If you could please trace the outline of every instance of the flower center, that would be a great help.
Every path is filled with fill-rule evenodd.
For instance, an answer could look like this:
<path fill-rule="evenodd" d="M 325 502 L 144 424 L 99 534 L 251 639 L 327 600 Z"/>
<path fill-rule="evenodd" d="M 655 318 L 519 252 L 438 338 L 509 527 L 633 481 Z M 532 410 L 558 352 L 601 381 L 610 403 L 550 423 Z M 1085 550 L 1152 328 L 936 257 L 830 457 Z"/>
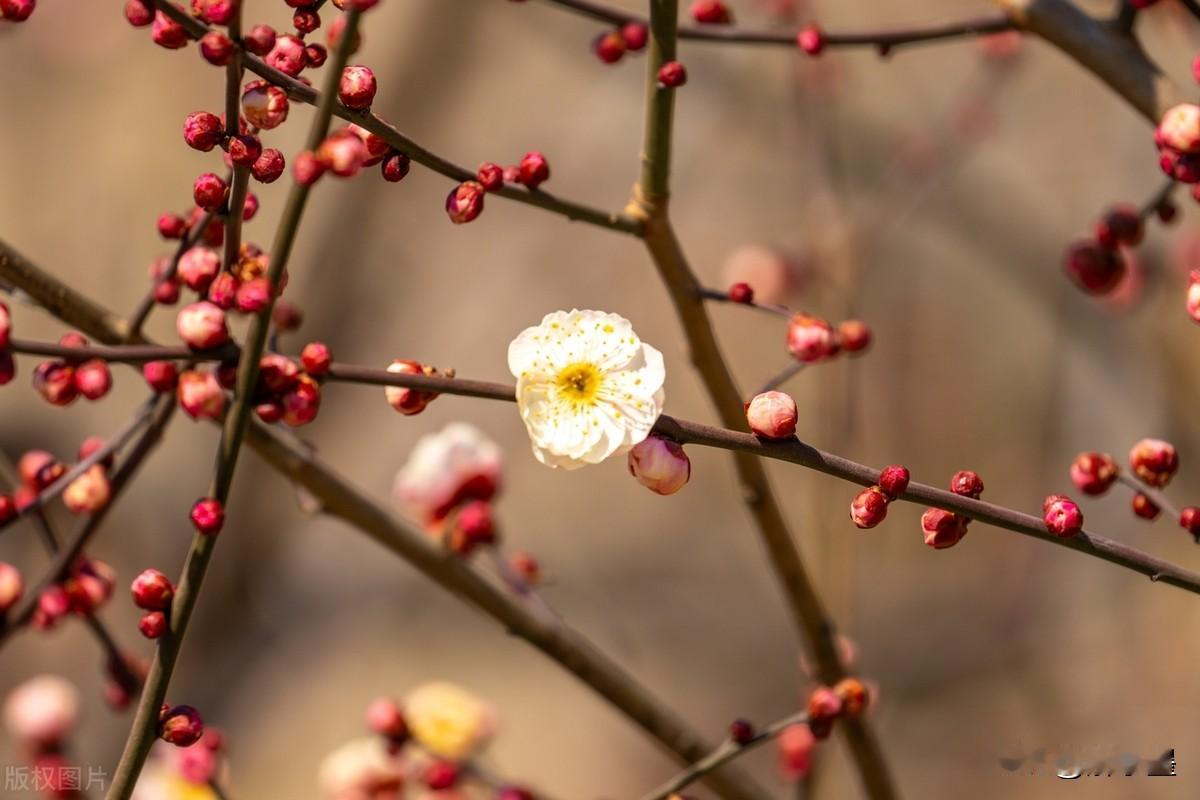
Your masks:
<path fill-rule="evenodd" d="M 593 363 L 579 362 L 567 366 L 558 373 L 555 379 L 555 384 L 560 394 L 572 403 L 579 405 L 591 405 L 598 392 L 602 381 L 602 376 L 600 371 Z"/>

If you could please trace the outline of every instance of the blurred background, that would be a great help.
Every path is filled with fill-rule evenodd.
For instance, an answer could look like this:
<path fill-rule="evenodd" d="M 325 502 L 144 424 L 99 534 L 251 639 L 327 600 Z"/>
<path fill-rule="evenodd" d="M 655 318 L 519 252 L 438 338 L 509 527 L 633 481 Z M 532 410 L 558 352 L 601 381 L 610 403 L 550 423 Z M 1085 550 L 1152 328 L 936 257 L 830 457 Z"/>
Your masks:
<path fill-rule="evenodd" d="M 801 406 L 800 438 L 869 464 L 906 463 L 918 480 L 941 485 L 963 467 L 981 473 L 987 500 L 1033 511 L 1046 493 L 1069 490 L 1068 463 L 1084 448 L 1123 454 L 1142 436 L 1166 437 L 1181 449 L 1183 469 L 1168 493 L 1181 505 L 1196 501 L 1196 334 L 1182 304 L 1196 215 L 1183 191 L 1176 225 L 1151 224 L 1130 281 L 1110 303 L 1083 297 L 1061 275 L 1060 253 L 1113 202 L 1143 203 L 1162 184 L 1148 125 L 1103 86 L 1050 47 L 1029 39 L 1015 50 L 969 42 L 901 49 L 884 61 L 871 51 L 830 51 L 815 61 L 787 48 L 682 45 L 690 83 L 678 94 L 673 217 L 696 272 L 714 288 L 747 279 L 765 297 L 831 319 L 866 319 L 877 337 L 869 354 L 805 370 L 786 385 Z M 905 797 L 1063 797 L 1079 783 L 1006 774 L 997 758 L 1041 746 L 1151 756 L 1174 746 L 1181 777 L 1087 779 L 1089 797 L 1194 797 L 1200 777 L 1197 598 L 1071 551 L 977 524 L 957 548 L 935 552 L 921 543 L 918 506 L 895 506 L 882 527 L 862 533 L 847 518 L 855 487 L 775 462 L 768 466 L 810 569 L 880 699 L 872 714 Z M 242 460 L 225 532 L 168 699 L 193 705 L 228 734 L 233 797 L 316 798 L 319 760 L 362 729 L 365 704 L 436 678 L 462 684 L 495 705 L 502 725 L 486 763 L 557 798 L 636 798 L 677 769 L 643 734 L 574 679 L 347 526 L 301 511 L 293 488 L 250 453 Z M 459 419 L 474 423 L 505 449 L 505 491 L 498 505 L 509 546 L 534 553 L 550 576 L 548 602 L 714 741 L 738 715 L 763 723 L 798 709 L 806 687 L 798 642 L 723 453 L 691 447 L 692 483 L 668 499 L 643 490 L 617 461 L 570 473 L 536 464 L 513 406 L 446 396 L 412 419 L 395 414 L 377 388 L 330 386 L 318 421 L 301 432 L 328 461 L 383 501 L 417 438 Z M 473 224 L 452 227 L 441 207 L 450 182 L 416 165 L 402 184 L 385 184 L 374 171 L 317 186 L 292 263 L 288 297 L 305 311 L 305 326 L 284 347 L 324 339 L 340 360 L 382 366 L 399 357 L 455 368 L 463 376 L 505 381 L 508 341 L 552 309 L 595 308 L 618 312 L 668 358 L 667 412 L 703 422 L 716 418 L 689 362 L 667 297 L 637 240 L 496 199 Z M 154 233 L 156 215 L 189 208 L 191 181 L 219 160 L 186 148 L 179 131 L 188 112 L 221 109 L 224 74 L 190 50 L 165 52 L 123 21 L 119 3 L 46 3 L 25 25 L 0 27 L 0 236 L 44 268 L 123 314 L 144 294 L 151 261 L 173 249 Z M 385 2 L 367 18 L 360 56 L 380 77 L 374 110 L 431 149 L 469 167 L 541 150 L 553 166 L 548 190 L 604 208 L 622 208 L 638 169 L 645 59 L 604 66 L 589 51 L 602 26 L 543 4 L 486 0 Z M 118 568 L 118 593 L 103 614 L 123 644 L 149 656 L 124 586 L 150 565 L 176 576 L 191 537 L 185 510 L 207 487 L 218 430 L 181 417 L 96 540 L 92 552 Z M 76 760 L 113 768 L 131 721 L 102 703 L 99 651 L 83 626 L 72 621 L 49 634 L 21 634 L 0 650 L 0 693 L 42 671 L 76 680 L 86 701 Z M 0 404 L 0 447 L 13 456 L 36 446 L 68 459 L 84 436 L 116 431 L 146 390 L 134 370 L 115 367 L 116 389 L 104 402 L 52 409 L 27 389 L 33 358 Z M 988 2 L 732 0 L 739 25 L 786 29 L 816 18 L 830 31 L 910 26 L 988 13 Z M 725 350 L 747 395 L 788 363 L 781 320 L 737 307 L 712 308 Z M 1120 486 L 1084 507 L 1091 529 L 1190 567 L 1200 552 L 1172 520 L 1137 521 Z M 1147 13 L 1138 28 L 1159 63 L 1185 85 L 1200 29 L 1169 0 Z M 819 750 L 814 795 L 855 798 L 859 787 L 837 738 Z M 47 560 L 27 522 L 0 535 L 0 557 L 36 577 Z M 288 180 L 253 187 L 263 207 L 245 231 L 250 241 L 269 246 Z M 290 123 L 264 137 L 291 157 L 300 149 L 312 109 L 293 105 Z M 25 306 L 13 312 L 22 338 L 56 339 L 63 326 Z M 791 797 L 766 747 L 743 763 L 781 797 Z M 253 0 L 246 19 L 287 29 L 284 3 Z M 172 339 L 173 312 L 157 312 L 150 333 Z M 16 763 L 11 743 L 0 741 L 0 764 Z"/>

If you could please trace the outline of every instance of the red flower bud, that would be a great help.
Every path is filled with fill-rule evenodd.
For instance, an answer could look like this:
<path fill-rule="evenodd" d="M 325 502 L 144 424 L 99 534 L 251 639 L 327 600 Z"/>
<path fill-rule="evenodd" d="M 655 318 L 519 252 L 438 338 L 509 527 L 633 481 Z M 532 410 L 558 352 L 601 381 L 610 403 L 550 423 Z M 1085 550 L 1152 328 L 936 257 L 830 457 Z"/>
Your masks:
<path fill-rule="evenodd" d="M 1044 505 L 1044 521 L 1049 532 L 1060 537 L 1069 537 L 1077 535 L 1082 529 L 1083 521 L 1083 513 L 1077 504 L 1069 498 L 1061 495 L 1049 496 Z"/>
<path fill-rule="evenodd" d="M 888 498 L 893 500 L 903 495 L 907 489 L 910 479 L 909 469 L 901 465 L 889 465 L 882 470 L 879 479 L 879 488 Z"/>
<path fill-rule="evenodd" d="M 149 0 L 126 0 L 124 8 L 124 13 L 125 17 L 130 24 L 135 27 L 144 27 L 150 25 L 155 19 L 155 10 L 152 4 Z"/>
<path fill-rule="evenodd" d="M 1130 465 L 1135 474 L 1144 482 L 1155 487 L 1163 487 L 1171 480 L 1178 468 L 1179 462 L 1177 452 L 1173 445 L 1163 440 L 1151 439 L 1143 439 L 1134 445 L 1129 454 Z"/>
<path fill-rule="evenodd" d="M 1083 452 L 1076 456 L 1070 467 L 1070 477 L 1075 486 L 1081 491 L 1088 495 L 1096 496 L 1104 494 L 1116 480 L 1118 473 L 1118 468 L 1110 455 L 1097 452 Z"/>
<path fill-rule="evenodd" d="M 425 767 L 422 777 L 426 786 L 435 791 L 440 791 L 452 788 L 457 782 L 459 775 L 458 767 L 454 763 L 440 759 L 429 762 Z"/>
<path fill-rule="evenodd" d="M 202 720 L 198 712 L 193 707 L 180 705 L 165 711 L 160 718 L 159 733 L 160 738 L 169 743 L 184 748 L 191 746 L 201 739 L 204 732 Z"/>
<path fill-rule="evenodd" d="M 206 301 L 199 301 L 181 309 L 177 316 L 176 325 L 178 336 L 191 348 L 197 350 L 205 350 L 220 346 L 230 340 L 224 311 L 213 303 Z"/>
<path fill-rule="evenodd" d="M 497 536 L 496 527 L 491 508 L 487 502 L 476 500 L 467 503 L 460 508 L 456 516 L 450 540 L 452 549 L 461 555 L 468 555 L 476 546 L 495 543 Z"/>
<path fill-rule="evenodd" d="M 825 320 L 802 313 L 798 313 L 792 317 L 787 330 L 787 347 L 790 354 L 797 360 L 803 363 L 815 363 L 835 355 L 837 351 L 837 342 L 831 326 Z"/>
<path fill-rule="evenodd" d="M 734 20 L 730 11 L 721 0 L 696 0 L 691 4 L 690 13 L 693 20 L 703 24 L 729 24 Z"/>
<path fill-rule="evenodd" d="M 200 111 L 190 114 L 185 120 L 183 130 L 186 143 L 194 149 L 204 152 L 211 151 L 224 137 L 224 129 L 220 118 L 216 115 L 209 112 Z"/>
<path fill-rule="evenodd" d="M 1159 145 L 1179 153 L 1200 153 L 1200 107 L 1194 104 L 1186 103 L 1171 107 L 1163 116 L 1156 130 L 1156 141 Z"/>
<path fill-rule="evenodd" d="M 302 40 L 290 34 L 276 35 L 274 46 L 264 59 L 267 64 L 292 77 L 298 76 L 305 66 L 304 44 Z"/>
<path fill-rule="evenodd" d="M 814 723 L 831 722 L 842 712 L 842 701 L 833 690 L 825 686 L 818 686 L 810 693 L 807 704 L 808 715 L 810 726 Z M 819 738 L 825 738 L 814 728 L 813 732 Z"/>
<path fill-rule="evenodd" d="M 727 293 L 728 298 L 732 302 L 742 304 L 751 304 L 754 299 L 754 293 L 752 287 L 747 283 L 741 281 L 730 286 Z"/>
<path fill-rule="evenodd" d="M 285 168 L 285 160 L 283 154 L 275 148 L 266 148 L 251 167 L 251 175 L 257 180 L 265 184 L 272 183 L 281 176 Z"/>
<path fill-rule="evenodd" d="M 942 549 L 950 547 L 958 543 L 965 535 L 967 531 L 966 520 L 953 513 L 936 508 L 929 508 L 923 513 L 921 521 L 925 543 L 936 549 Z"/>
<path fill-rule="evenodd" d="M 136 576 L 131 585 L 131 591 L 134 604 L 139 608 L 149 611 L 164 611 L 169 608 L 174 595 L 174 587 L 166 576 L 160 571 L 153 569 L 148 569 Z"/>
<path fill-rule="evenodd" d="M 842 715 L 852 718 L 856 718 L 862 715 L 869 703 L 870 697 L 867 687 L 858 679 L 851 677 L 847 677 L 838 682 L 833 688 L 833 692 L 842 701 Z"/>
<path fill-rule="evenodd" d="M 78 390 L 74 382 L 74 368 L 62 362 L 41 362 L 35 369 L 33 376 L 33 387 L 46 401 L 53 405 L 62 406 L 68 405 L 78 397 Z"/>
<path fill-rule="evenodd" d="M 368 156 L 366 146 L 360 137 L 348 130 L 341 130 L 327 137 L 318 148 L 316 155 L 322 165 L 339 177 L 352 177 L 360 171 Z"/>
<path fill-rule="evenodd" d="M 858 528 L 863 529 L 873 528 L 883 521 L 887 513 L 888 498 L 876 485 L 863 490 L 855 497 L 850 506 L 851 519 Z"/>
<path fill-rule="evenodd" d="M 690 479 L 691 466 L 689 458 L 678 443 L 652 434 L 631 449 L 628 454 L 628 467 L 631 475 L 635 477 L 641 485 L 660 495 L 670 495 L 680 490 Z"/>
<path fill-rule="evenodd" d="M 259 277 L 243 282 L 238 286 L 235 296 L 235 304 L 239 311 L 249 314 L 257 313 L 266 307 L 270 301 L 272 294 L 269 279 L 265 277 Z"/>
<path fill-rule="evenodd" d="M 550 168 L 547 160 L 539 151 L 528 152 L 522 159 L 518 167 L 517 181 L 531 189 L 535 189 L 542 183 L 550 178 Z"/>
<path fill-rule="evenodd" d="M 16 567 L 4 562 L 0 562 L 0 615 L 4 614 L 20 600 L 24 592 L 24 583 L 21 573 Z"/>
<path fill-rule="evenodd" d="M 141 616 L 138 623 L 138 627 L 139 631 L 145 638 L 153 640 L 159 638 L 167 632 L 168 628 L 168 621 L 166 615 L 161 611 L 148 611 Z"/>
<path fill-rule="evenodd" d="M 621 33 L 615 30 L 600 33 L 593 41 L 592 50 L 600 61 L 607 64 L 619 62 L 626 52 L 626 44 Z"/>
<path fill-rule="evenodd" d="M 1182 509 L 1180 512 L 1179 524 L 1196 538 L 1198 544 L 1200 541 L 1200 508 L 1190 506 Z"/>
<path fill-rule="evenodd" d="M 377 88 L 377 82 L 373 72 L 370 68 L 360 65 L 351 65 L 344 68 L 338 84 L 338 97 L 342 104 L 349 108 L 356 109 L 365 109 L 370 107 L 376 94 Z"/>
<path fill-rule="evenodd" d="M 477 171 L 477 181 L 483 186 L 486 191 L 495 191 L 503 187 L 504 183 L 503 170 L 500 166 L 492 162 L 486 162 L 481 165 Z"/>
<path fill-rule="evenodd" d="M 841 350 L 848 353 L 858 353 L 864 351 L 870 346 L 872 339 L 872 333 L 870 327 L 865 323 L 859 320 L 845 320 L 837 325 L 837 338 Z"/>
<path fill-rule="evenodd" d="M 313 377 L 321 377 L 327 373 L 332 363 L 332 354 L 327 345 L 321 342 L 309 342 L 301 351 L 300 359 L 305 371 Z"/>
<path fill-rule="evenodd" d="M 649 33 L 647 25 L 641 22 L 629 22 L 621 27 L 620 31 L 627 50 L 633 52 L 642 50 L 647 45 Z"/>
<path fill-rule="evenodd" d="M 1132 509 L 1136 516 L 1144 519 L 1151 520 L 1157 518 L 1161 511 L 1160 507 L 1151 500 L 1150 497 L 1140 492 L 1134 494 L 1131 503 Z"/>
<path fill-rule="evenodd" d="M 752 723 L 747 720 L 738 718 L 731 722 L 728 729 L 730 740 L 739 745 L 744 745 L 752 741 L 755 735 L 755 729 Z"/>
<path fill-rule="evenodd" d="M 283 412 L 282 419 L 285 424 L 295 427 L 307 424 L 314 420 L 319 411 L 321 398 L 319 385 L 307 375 L 300 375 L 295 386 L 281 398 Z"/>
<path fill-rule="evenodd" d="M 797 36 L 797 43 L 801 50 L 811 56 L 815 56 L 821 53 L 825 45 L 824 34 L 818 26 L 814 25 L 808 25 L 800 30 Z"/>
<path fill-rule="evenodd" d="M 1139 210 L 1131 206 L 1118 206 L 1109 210 L 1097 225 L 1095 231 L 1097 241 L 1104 247 L 1114 248 L 1120 245 L 1134 247 L 1141 243 L 1144 233 L 1144 227 Z"/>
<path fill-rule="evenodd" d="M 667 61 L 659 69 L 657 77 L 660 85 L 667 88 L 676 88 L 685 85 L 687 81 L 687 72 L 685 67 L 681 62 L 675 61 Z"/>
<path fill-rule="evenodd" d="M 984 489 L 984 485 L 979 475 L 971 470 L 963 470 L 953 474 L 949 488 L 954 493 L 963 496 L 979 499 Z"/>
<path fill-rule="evenodd" d="M 216 251 L 210 248 L 197 246 L 189 249 L 179 259 L 177 273 L 181 280 L 192 290 L 203 293 L 221 271 L 221 260 Z"/>
<path fill-rule="evenodd" d="M 269 26 L 261 24 L 253 26 L 243 38 L 244 45 L 248 51 L 261 57 L 266 55 L 273 49 L 276 39 L 276 32 Z"/>
<path fill-rule="evenodd" d="M 318 29 L 322 23 L 319 14 L 315 11 L 308 9 L 298 9 L 293 16 L 293 26 L 300 35 L 306 35 Z"/>
<path fill-rule="evenodd" d="M 305 151 L 299 154 L 293 163 L 293 172 L 296 182 L 305 186 L 310 186 L 316 182 L 325 171 L 325 166 L 313 152 Z"/>
<path fill-rule="evenodd" d="M 264 81 L 256 81 L 246 85 L 242 94 L 242 108 L 245 118 L 251 125 L 265 130 L 275 128 L 284 122 L 287 118 L 290 107 L 286 92 L 278 87 L 268 84 Z"/>
<path fill-rule="evenodd" d="M 188 42 L 187 34 L 181 25 L 168 17 L 162 11 L 156 11 L 152 29 L 152 40 L 158 45 L 167 49 L 179 49 L 186 46 Z"/>
<path fill-rule="evenodd" d="M 816 739 L 808 724 L 796 724 L 788 727 L 780 733 L 776 740 L 778 751 L 779 767 L 785 778 L 798 781 L 809 773 L 811 766 L 811 755 L 816 743 Z"/>
<path fill-rule="evenodd" d="M 217 210 L 224 204 L 229 190 L 228 186 L 223 179 L 212 173 L 205 173 L 197 178 L 193 187 L 193 198 L 197 206 L 207 211 Z"/>
<path fill-rule="evenodd" d="M 446 201 L 446 212 L 453 224 L 464 224 L 477 218 L 484 208 L 484 187 L 476 181 L 466 181 L 455 187 L 449 194 Z"/>
<path fill-rule="evenodd" d="M 203 58 L 208 62 L 216 66 L 226 66 L 232 59 L 235 49 L 234 43 L 228 36 L 218 31 L 210 31 L 203 36 L 200 41 L 200 51 Z"/>
<path fill-rule="evenodd" d="M 408 735 L 408 727 L 402 711 L 397 703 L 390 698 L 378 698 L 369 705 L 366 712 L 366 722 L 369 729 L 374 733 L 384 737 L 394 743 L 404 742 Z"/>
<path fill-rule="evenodd" d="M 1068 249 L 1064 258 L 1063 267 L 1068 277 L 1081 289 L 1091 294 L 1107 294 L 1117 286 L 1126 273 L 1126 265 L 1119 252 L 1101 246 L 1096 242 L 1089 240 L 1082 240 L 1073 243 Z"/>
<path fill-rule="evenodd" d="M 410 169 L 410 160 L 408 156 L 397 152 L 389 155 L 382 160 L 381 165 L 381 173 L 384 179 L 389 182 L 398 182 L 402 180 L 406 177 Z"/>
<path fill-rule="evenodd" d="M 173 391 L 178 383 L 178 372 L 173 362 L 167 361 L 151 361 L 144 364 L 142 368 L 143 377 L 147 383 L 155 392 L 162 393 Z"/>
<path fill-rule="evenodd" d="M 73 378 L 76 390 L 87 399 L 91 401 L 99 400 L 108 393 L 112 385 L 112 379 L 108 366 L 104 361 L 97 359 L 91 359 L 74 368 Z"/>
<path fill-rule="evenodd" d="M 215 536 L 223 527 L 225 519 L 225 513 L 222 503 L 214 498 L 203 498 L 196 501 L 189 514 L 190 521 L 197 532 L 207 536 Z"/>
<path fill-rule="evenodd" d="M 324 65 L 328 57 L 328 52 L 326 47 L 318 43 L 309 43 L 305 45 L 305 58 L 306 66 L 316 69 Z"/>
<path fill-rule="evenodd" d="M 225 403 L 225 395 L 215 376 L 209 372 L 187 371 L 179 376 L 177 393 L 180 406 L 192 418 L 202 418 L 219 419 L 224 411 Z"/>

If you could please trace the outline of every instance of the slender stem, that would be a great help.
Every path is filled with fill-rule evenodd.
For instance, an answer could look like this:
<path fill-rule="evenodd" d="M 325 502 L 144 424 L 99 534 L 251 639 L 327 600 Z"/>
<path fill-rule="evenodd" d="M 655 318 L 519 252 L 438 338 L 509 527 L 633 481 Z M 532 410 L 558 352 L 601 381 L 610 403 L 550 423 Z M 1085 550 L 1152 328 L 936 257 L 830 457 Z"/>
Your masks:
<path fill-rule="evenodd" d="M 793 361 L 769 378 L 761 387 L 757 393 L 759 394 L 778 389 L 785 384 L 793 377 L 801 372 L 807 366 L 804 362 L 799 362 Z"/>
<path fill-rule="evenodd" d="M 130 345 L 90 345 L 83 347 L 68 346 L 55 343 L 13 339 L 10 343 L 10 351 L 14 353 L 68 359 L 99 359 L 107 362 L 136 364 L 161 360 L 229 361 L 239 359 L 240 347 L 232 343 L 208 351 L 197 351 L 184 346 Z"/>
<path fill-rule="evenodd" d="M 241 233 L 250 172 L 249 167 L 234 165 L 232 169 L 232 177 L 225 228 L 224 269 L 233 270 L 240 257 Z M 241 86 L 243 74 L 243 49 L 238 45 L 234 50 L 230 61 L 226 67 L 226 87 L 225 102 L 226 134 L 227 140 L 240 135 L 241 112 L 240 108 Z M 228 25 L 228 35 L 231 42 L 242 43 L 242 13 L 244 0 L 239 0 L 235 3 L 233 16 Z"/>
<path fill-rule="evenodd" d="M 158 717 L 181 646 L 215 548 L 216 538 L 196 533 L 171 605 L 170 631 L 161 639 L 140 700 L 134 722 L 108 794 L 108 800 L 128 800 L 157 734 Z M 274 301 L 273 291 L 271 299 L 251 320 L 238 373 L 233 405 L 225 419 L 210 495 L 222 503 L 227 501 L 242 444 L 250 418 L 260 358 L 266 343 Z M 306 148 L 315 151 L 327 134 L 337 95 L 337 86 L 358 34 L 360 11 L 352 5 L 345 13 L 345 25 L 337 47 L 327 67 L 323 97 L 310 126 Z M 267 276 L 270 286 L 277 287 L 287 266 L 311 188 L 296 181 L 292 186 L 275 237 Z"/>
<path fill-rule="evenodd" d="M 628 210 L 645 221 L 643 239 L 673 303 L 688 342 L 692 360 L 721 419 L 727 427 L 746 429 L 743 400 L 720 348 L 699 291 L 701 287 L 680 246 L 668 214 L 669 182 L 673 92 L 657 84 L 657 73 L 662 63 L 675 57 L 676 0 L 651 0 L 650 36 L 646 96 L 646 132 L 643 144 L 641 176 Z M 816 665 L 818 679 L 831 686 L 847 675 L 836 645 L 836 629 L 806 569 L 760 460 L 743 451 L 734 457 L 746 507 L 753 518 L 770 563 L 786 597 L 789 612 Z M 874 732 L 864 719 L 850 719 L 841 727 L 868 796 L 873 800 L 888 800 L 896 796 L 889 769 Z"/>
<path fill-rule="evenodd" d="M 1144 220 L 1156 214 L 1165 205 L 1171 202 L 1172 198 L 1178 186 L 1177 182 L 1172 179 L 1167 179 L 1163 184 L 1139 210 L 1140 216 Z"/>
<path fill-rule="evenodd" d="M 1115 29 L 1121 32 L 1132 35 L 1139 10 L 1130 0 L 1118 0 L 1118 6 L 1117 11 L 1112 20 L 1112 24 Z"/>
<path fill-rule="evenodd" d="M 367 110 L 355 110 L 334 102 L 333 114 L 378 135 L 396 150 L 408 156 L 417 163 L 456 181 L 475 180 L 476 172 L 458 165 L 430 151 L 406 136 L 393 126 Z M 540 208 L 579 221 L 621 232 L 636 235 L 640 233 L 640 223 L 627 215 L 608 212 L 558 197 L 542 189 L 531 190 L 507 185 L 492 194 Z M 320 93 L 312 87 L 271 67 L 260 58 L 245 51 L 243 55 L 245 68 L 286 91 L 292 99 L 314 105 L 323 103 Z M 155 7 L 183 26 L 190 35 L 199 38 L 209 31 L 209 27 L 169 0 L 153 0 Z"/>
<path fill-rule="evenodd" d="M 1180 511 L 1166 496 L 1161 490 L 1146 484 L 1123 470 L 1118 472 L 1117 480 L 1135 493 L 1145 495 L 1160 510 L 1165 511 L 1177 524 L 1180 518 Z"/>
<path fill-rule="evenodd" d="M 797 712 L 768 725 L 747 741 L 740 743 L 728 739 L 706 756 L 693 764 L 657 788 L 643 796 L 642 800 L 666 800 L 712 771 L 771 740 L 791 726 L 806 723 L 808 715 L 804 712 Z"/>
<path fill-rule="evenodd" d="M 723 292 L 719 290 L 706 287 L 701 287 L 698 292 L 700 297 L 709 301 L 718 302 L 760 310 L 776 316 L 780 316 L 789 319 L 794 315 L 793 311 L 781 304 L 764 303 L 759 301 L 743 302 L 734 301 L 729 296 L 728 292 Z"/>
<path fill-rule="evenodd" d="M 1195 18 L 1200 19 L 1200 3 L 1195 0 L 1180 0 L 1181 4 Z"/>
<path fill-rule="evenodd" d="M 961 21 L 918 28 L 852 33 L 822 33 L 826 47 L 854 47 L 865 46 L 890 49 L 903 45 L 965 38 L 995 33 L 1015 29 L 1015 24 L 1006 14 L 993 15 Z M 719 43 L 778 45 L 796 48 L 798 31 L 770 32 L 747 31 L 734 26 L 681 26 L 678 31 L 678 39 Z M 645 22 L 645 18 L 590 0 L 546 0 L 549 4 L 608 24 L 621 25 L 632 22 Z"/>

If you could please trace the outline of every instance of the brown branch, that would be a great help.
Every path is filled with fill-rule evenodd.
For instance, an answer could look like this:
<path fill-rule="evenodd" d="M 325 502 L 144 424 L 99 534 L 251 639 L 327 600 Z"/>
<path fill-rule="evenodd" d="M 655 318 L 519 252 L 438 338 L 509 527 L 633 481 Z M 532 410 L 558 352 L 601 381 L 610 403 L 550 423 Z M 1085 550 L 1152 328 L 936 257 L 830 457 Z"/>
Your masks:
<path fill-rule="evenodd" d="M 192 226 L 181 240 L 166 270 L 153 283 L 130 316 L 128 324 L 133 334 L 138 334 L 157 304 L 156 291 L 160 285 L 167 283 L 176 276 L 180 260 L 184 254 L 198 243 L 216 215 L 216 211 L 208 211 Z"/>
<path fill-rule="evenodd" d="M 333 105 L 334 115 L 358 125 L 382 138 L 392 147 L 417 163 L 456 181 L 475 180 L 476 173 L 439 156 L 410 139 L 389 123 L 367 110 L 353 110 L 335 101 Z M 532 190 L 506 185 L 492 194 L 547 210 L 571 219 L 626 233 L 637 235 L 640 231 L 639 223 L 627 215 L 607 212 L 555 196 L 541 189 Z M 243 52 L 244 68 L 287 91 L 290 98 L 312 105 L 320 105 L 319 93 L 312 87 L 269 66 L 260 58 L 248 52 Z M 199 38 L 209 31 L 209 27 L 168 0 L 152 0 L 157 8 L 182 25 L 191 36 Z"/>
<path fill-rule="evenodd" d="M 1156 124 L 1167 109 L 1187 99 L 1180 88 L 1151 61 L 1135 38 L 1108 22 L 1091 17 L 1068 0 L 996 0 L 1021 29 L 1036 34 L 1061 50 L 1105 82 L 1151 122 Z"/>
<path fill-rule="evenodd" d="M 675 59 L 678 0 L 651 0 L 646 90 L 646 124 L 642 152 L 642 171 L 627 212 L 643 221 L 645 244 L 673 303 L 688 342 L 691 358 L 721 419 L 728 428 L 746 429 L 743 400 L 718 344 L 700 292 L 700 283 L 688 263 L 669 220 L 668 209 L 674 90 L 660 85 L 656 77 L 663 62 Z M 788 609 L 816 664 L 817 678 L 830 686 L 847 675 L 836 645 L 836 630 L 804 565 L 760 460 L 745 452 L 734 455 L 746 507 L 753 517 L 770 564 L 786 596 Z M 868 796 L 874 800 L 888 800 L 896 796 L 890 771 L 874 733 L 866 720 L 850 719 L 841 727 Z"/>
<path fill-rule="evenodd" d="M 973 19 L 918 28 L 849 33 L 821 32 L 825 47 L 872 47 L 878 49 L 891 50 L 904 45 L 952 40 L 996 33 L 1015 29 L 1012 20 L 1006 15 L 992 15 Z M 678 27 L 678 39 L 719 43 L 778 45 L 796 48 L 798 31 L 750 31 L 731 26 L 700 25 Z M 545 0 L 551 5 L 605 23 L 620 26 L 631 22 L 647 24 L 646 18 L 589 0 Z"/>

